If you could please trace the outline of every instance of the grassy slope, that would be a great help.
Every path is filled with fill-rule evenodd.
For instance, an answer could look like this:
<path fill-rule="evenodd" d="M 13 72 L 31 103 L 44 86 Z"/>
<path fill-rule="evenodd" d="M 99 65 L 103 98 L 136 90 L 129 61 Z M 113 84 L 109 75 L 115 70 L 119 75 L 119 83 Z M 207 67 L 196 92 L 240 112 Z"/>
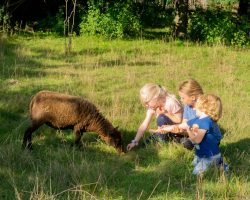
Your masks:
<path fill-rule="evenodd" d="M 194 45 L 187 43 L 139 40 L 135 41 L 107 41 L 96 38 L 73 38 L 73 53 L 67 58 L 64 54 L 64 39 L 51 36 L 45 37 L 32 36 L 7 39 L 0 39 L 0 153 L 0 199 L 7 199 L 148 199 L 164 199 L 168 198 L 177 199 L 250 199 L 249 168 L 250 163 L 249 154 L 249 115 L 250 87 L 249 78 L 250 58 L 249 50 L 237 50 L 221 46 L 211 47 Z M 206 93 L 214 93 L 221 96 L 223 103 L 223 117 L 220 122 L 224 134 L 224 138 L 221 145 L 222 151 L 231 168 L 231 175 L 227 178 L 222 174 L 212 171 L 205 176 L 203 180 L 198 180 L 191 175 L 192 168 L 191 164 L 193 153 L 183 149 L 180 145 L 171 143 L 161 146 L 151 146 L 146 149 L 139 148 L 120 157 L 113 148 L 109 147 L 99 140 L 96 134 L 90 133 L 83 135 L 84 149 L 72 149 L 69 144 L 73 139 L 71 131 L 57 132 L 46 127 L 41 127 L 34 135 L 34 151 L 30 153 L 21 150 L 22 135 L 29 122 L 28 117 L 28 106 L 30 98 L 35 92 L 43 89 L 57 91 L 86 97 L 96 104 L 105 116 L 123 131 L 125 145 L 133 138 L 137 128 L 144 116 L 145 110 L 140 104 L 138 94 L 140 87 L 147 82 L 156 82 L 164 86 L 173 93 L 177 93 L 176 89 L 179 82 L 189 78 L 194 78 L 200 82 Z M 10 84 L 11 79 L 19 80 L 17 84 Z"/>

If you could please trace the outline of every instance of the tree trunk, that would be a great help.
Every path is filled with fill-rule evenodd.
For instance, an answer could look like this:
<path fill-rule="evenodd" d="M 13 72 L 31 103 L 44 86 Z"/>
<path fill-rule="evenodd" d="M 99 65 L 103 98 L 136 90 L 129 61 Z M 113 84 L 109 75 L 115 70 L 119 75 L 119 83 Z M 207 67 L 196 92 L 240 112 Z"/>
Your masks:
<path fill-rule="evenodd" d="M 250 13 L 250 1 L 248 0 L 239 0 L 239 4 L 238 13 L 240 16 L 248 16 L 248 20 L 249 19 Z"/>
<path fill-rule="evenodd" d="M 75 16 L 76 8 L 76 1 L 78 0 L 73 0 L 68 3 L 68 0 L 65 0 L 65 13 L 64 28 L 65 46 L 65 55 L 67 55 L 71 52 L 72 46 L 72 40 Z"/>
<path fill-rule="evenodd" d="M 238 15 L 241 22 L 242 18 L 247 20 L 247 21 L 250 25 L 250 1 L 248 0 L 239 0 L 239 2 Z M 248 32 L 248 36 L 250 39 L 250 29 L 249 27 L 247 31 Z"/>
<path fill-rule="evenodd" d="M 166 7 L 166 0 L 161 0 L 161 4 L 164 10 Z"/>
<path fill-rule="evenodd" d="M 180 38 L 182 39 L 186 37 L 188 24 L 188 9 L 189 3 L 188 5 L 188 0 L 176 0 L 176 15 L 174 21 L 174 37 L 176 38 Z"/>

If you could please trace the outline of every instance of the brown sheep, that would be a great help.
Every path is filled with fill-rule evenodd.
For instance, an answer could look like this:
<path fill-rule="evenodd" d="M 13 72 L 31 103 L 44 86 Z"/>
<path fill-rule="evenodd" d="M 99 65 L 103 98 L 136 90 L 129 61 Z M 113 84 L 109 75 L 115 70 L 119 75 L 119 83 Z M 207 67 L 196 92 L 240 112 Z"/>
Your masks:
<path fill-rule="evenodd" d="M 30 127 L 26 129 L 23 139 L 23 147 L 26 148 L 32 149 L 32 133 L 42 125 L 46 124 L 51 127 L 57 129 L 73 129 L 75 136 L 75 143 L 76 145 L 80 143 L 82 133 L 87 131 L 94 132 L 98 133 L 104 141 L 108 144 L 113 146 L 120 152 L 122 152 L 122 144 L 121 133 L 117 129 L 113 127 L 111 123 L 106 119 L 103 116 L 98 110 L 95 105 L 88 101 L 82 98 L 54 92 L 48 91 L 40 91 L 33 97 L 30 103 L 30 114 L 32 122 Z"/>

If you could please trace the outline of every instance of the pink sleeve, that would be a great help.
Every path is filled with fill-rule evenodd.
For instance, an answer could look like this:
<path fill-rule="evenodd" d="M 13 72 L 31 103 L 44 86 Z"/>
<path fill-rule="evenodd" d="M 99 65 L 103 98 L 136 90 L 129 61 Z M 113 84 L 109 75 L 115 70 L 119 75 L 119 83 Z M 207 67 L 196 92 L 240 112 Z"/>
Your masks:
<path fill-rule="evenodd" d="M 169 99 L 171 100 L 167 101 L 166 105 L 166 109 L 169 113 L 174 114 L 179 112 L 182 111 L 182 107 L 180 103 L 176 100 L 174 99 Z"/>

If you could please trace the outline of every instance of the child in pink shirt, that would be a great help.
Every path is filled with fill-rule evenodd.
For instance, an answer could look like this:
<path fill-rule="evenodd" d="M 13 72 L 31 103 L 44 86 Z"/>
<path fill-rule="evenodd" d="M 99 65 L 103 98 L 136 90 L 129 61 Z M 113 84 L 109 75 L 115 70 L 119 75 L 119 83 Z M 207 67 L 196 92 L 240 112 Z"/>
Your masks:
<path fill-rule="evenodd" d="M 182 116 L 183 110 L 182 106 L 179 101 L 175 97 L 175 96 L 167 92 L 165 88 L 159 85 L 152 83 L 148 83 L 141 88 L 140 93 L 140 98 L 143 105 L 147 108 L 146 117 L 138 128 L 137 133 L 135 137 L 127 147 L 128 150 L 130 150 L 136 146 L 141 138 L 144 134 L 148 127 L 153 117 L 157 117 L 157 123 L 158 127 L 165 125 L 169 125 L 178 124 L 182 122 Z M 170 134 L 162 134 L 153 134 L 153 138 L 160 141 L 165 141 L 170 138 L 180 137 L 180 135 Z"/>

